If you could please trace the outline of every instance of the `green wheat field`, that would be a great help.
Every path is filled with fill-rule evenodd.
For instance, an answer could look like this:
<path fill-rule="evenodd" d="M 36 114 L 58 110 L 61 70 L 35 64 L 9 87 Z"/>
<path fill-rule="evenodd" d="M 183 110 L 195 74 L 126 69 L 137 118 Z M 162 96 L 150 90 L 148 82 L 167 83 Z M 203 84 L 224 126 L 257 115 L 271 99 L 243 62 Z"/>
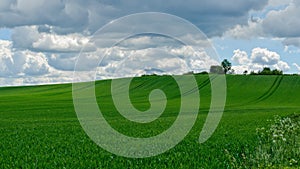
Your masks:
<path fill-rule="evenodd" d="M 154 157 L 139 159 L 120 157 L 110 153 L 95 144 L 84 132 L 77 118 L 72 99 L 72 84 L 67 84 L 17 87 L 0 87 L 0 168 L 159 168 L 291 168 L 300 168 L 300 90 L 300 76 L 272 76 L 226 75 L 227 87 L 227 99 L 224 113 L 218 127 L 210 139 L 200 145 L 198 140 L 210 106 L 211 96 L 211 87 L 208 75 L 195 75 L 200 93 L 200 108 L 196 123 L 185 139 L 172 149 L 160 155 Z M 130 88 L 130 97 L 133 104 L 138 110 L 145 111 L 151 106 L 148 100 L 149 93 L 154 89 L 163 89 L 169 101 L 164 112 L 157 120 L 147 124 L 142 124 L 131 122 L 119 114 L 114 106 L 111 95 L 111 80 L 96 81 L 96 95 L 99 106 L 109 124 L 116 130 L 126 135 L 134 137 L 149 137 L 157 135 L 170 127 L 177 117 L 180 103 L 180 92 L 172 76 L 144 76 L 133 79 Z"/>

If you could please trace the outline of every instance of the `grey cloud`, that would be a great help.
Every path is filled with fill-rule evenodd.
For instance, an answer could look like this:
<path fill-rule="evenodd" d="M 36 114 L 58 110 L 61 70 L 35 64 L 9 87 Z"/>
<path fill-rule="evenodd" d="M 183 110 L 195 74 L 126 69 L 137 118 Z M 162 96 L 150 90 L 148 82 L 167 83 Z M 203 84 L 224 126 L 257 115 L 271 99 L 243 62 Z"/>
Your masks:
<path fill-rule="evenodd" d="M 287 46 L 291 46 L 300 47 L 300 37 L 295 37 L 293 38 L 288 38 L 284 40 L 283 39 L 283 44 Z"/>
<path fill-rule="evenodd" d="M 300 24 L 300 19 L 299 21 L 300 13 L 300 5 L 299 3 L 293 3 L 285 9 L 280 11 L 271 11 L 263 21 L 262 25 L 266 33 L 276 37 L 300 37 L 300 28 L 299 30 Z M 294 2 L 298 1 L 294 0 Z"/>
<path fill-rule="evenodd" d="M 253 22 L 253 18 L 249 21 L 247 25 L 241 26 L 243 25 L 236 25 L 233 29 L 226 31 L 227 34 L 233 37 L 239 38 L 264 37 L 270 37 L 289 38 L 300 37 L 300 29 L 298 29 L 300 26 L 300 19 L 299 21 L 300 13 L 300 1 L 296 0 L 279 1 L 277 0 L 270 0 L 269 3 L 265 9 L 260 11 L 261 15 L 265 15 L 263 13 L 267 12 L 265 17 L 257 19 Z M 284 43 L 290 44 L 289 43 L 293 44 L 294 39 L 292 40 L 288 40 Z"/>
<path fill-rule="evenodd" d="M 67 71 L 73 71 L 75 66 L 77 53 L 56 53 L 52 54 L 48 54 L 48 61 L 49 65 L 53 67 L 58 70 Z"/>
<path fill-rule="evenodd" d="M 39 38 L 39 33 L 36 28 L 36 26 L 33 27 L 29 26 L 24 26 L 22 27 L 18 27 L 13 30 L 12 38 L 13 44 L 15 48 L 26 49 L 32 49 L 32 42 L 34 42 L 38 40 Z"/>
<path fill-rule="evenodd" d="M 255 37 L 265 37 L 270 38 L 270 37 L 283 39 L 282 43 L 287 46 L 294 45 L 292 46 L 300 47 L 299 39 L 300 35 L 300 19 L 299 21 L 300 15 L 300 0 L 288 0 L 284 1 L 276 0 L 269 0 L 268 4 L 263 10 L 257 11 L 264 17 L 256 19 L 254 22 L 252 17 L 249 21 L 247 25 L 241 25 L 239 24 L 225 32 L 224 35 L 227 36 L 242 39 L 247 39 Z"/>
<path fill-rule="evenodd" d="M 49 1 L 45 0 L 18 0 L 14 2 L 13 1 L 9 3 L 9 8 L 5 10 L 0 12 L 0 17 L 1 19 L 0 26 L 10 27 L 30 25 L 43 25 L 45 24 L 62 27 L 79 27 L 82 25 L 86 25 L 88 14 L 87 10 L 83 11 L 83 6 L 79 6 L 83 3 L 79 1 L 71 1 L 53 0 Z"/>
<path fill-rule="evenodd" d="M 165 36 L 161 35 L 149 34 L 145 34 L 141 35 L 137 35 L 123 40 L 119 43 L 118 42 L 117 46 L 126 48 L 127 49 L 139 49 L 152 48 L 165 46 L 172 47 L 178 47 L 182 45 L 183 44 L 179 41 L 170 37 Z"/>
<path fill-rule="evenodd" d="M 82 32 L 88 30 L 92 33 L 109 21 L 125 15 L 140 12 L 147 12 L 152 11 L 170 13 L 186 19 L 190 21 L 199 27 L 206 33 L 211 36 L 216 35 L 220 35 L 227 29 L 237 24 L 247 24 L 248 11 L 261 9 L 267 4 L 267 0 L 238 1 L 234 0 L 221 1 L 217 0 L 190 0 L 186 1 L 172 0 L 168 0 L 163 2 L 158 0 L 150 1 L 133 0 L 133 1 L 122 0 L 114 1 L 90 1 L 79 0 L 69 1 L 53 0 L 49 1 L 45 0 L 20 0 L 9 2 L 5 1 L 2 6 L 8 8 L 8 9 L 0 11 L 0 27 L 12 27 L 28 25 L 48 25 L 53 26 L 53 31 L 64 34 L 78 32 Z"/>

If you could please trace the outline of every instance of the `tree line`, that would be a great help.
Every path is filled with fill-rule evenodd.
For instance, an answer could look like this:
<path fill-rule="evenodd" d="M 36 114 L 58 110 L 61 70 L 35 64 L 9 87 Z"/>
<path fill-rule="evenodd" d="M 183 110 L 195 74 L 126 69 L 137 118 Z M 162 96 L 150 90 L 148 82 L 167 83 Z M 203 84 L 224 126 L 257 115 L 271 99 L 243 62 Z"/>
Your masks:
<path fill-rule="evenodd" d="M 226 59 L 224 59 L 221 63 L 221 65 L 212 65 L 210 68 L 210 73 L 217 74 L 234 74 L 234 70 L 232 68 L 232 64 Z M 250 75 L 283 75 L 283 71 L 276 69 L 272 70 L 268 67 L 264 67 L 263 70 L 259 70 L 257 73 L 253 71 L 250 72 Z M 248 74 L 248 70 L 246 70 L 242 73 L 245 75 Z"/>

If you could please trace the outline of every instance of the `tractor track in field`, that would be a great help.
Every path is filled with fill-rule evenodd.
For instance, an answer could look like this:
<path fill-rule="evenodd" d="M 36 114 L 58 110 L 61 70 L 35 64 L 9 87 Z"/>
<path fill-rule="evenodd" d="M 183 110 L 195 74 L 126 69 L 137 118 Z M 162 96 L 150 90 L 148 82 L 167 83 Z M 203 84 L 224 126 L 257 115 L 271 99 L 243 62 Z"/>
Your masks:
<path fill-rule="evenodd" d="M 277 90 L 279 88 L 284 76 L 278 76 L 273 83 L 269 89 L 262 95 L 256 99 L 250 102 L 249 103 L 253 104 L 261 102 L 266 100 L 272 96 Z"/>
<path fill-rule="evenodd" d="M 201 83 L 195 87 L 188 91 L 182 94 L 183 95 L 181 96 L 186 96 L 195 92 L 198 90 L 202 89 L 203 88 L 209 84 L 210 82 L 216 78 L 216 76 L 211 77 L 213 78 L 207 77 L 209 78 L 205 80 Z M 130 89 L 130 91 L 132 91 L 142 87 L 145 88 L 149 87 L 147 86 L 152 86 L 158 82 L 154 80 L 155 81 L 150 82 L 150 83 L 149 85 L 149 80 L 148 80 L 146 81 L 145 81 L 138 85 Z M 181 95 L 174 95 L 176 96 L 168 97 L 168 99 L 172 99 L 180 97 Z M 165 84 L 165 86 L 167 86 L 173 83 L 174 82 L 169 82 L 169 84 Z M 155 100 L 158 101 L 162 99 L 157 99 L 159 100 Z"/>
<path fill-rule="evenodd" d="M 195 87 L 189 91 L 184 93 L 183 92 L 183 96 L 186 96 L 197 91 L 198 90 L 199 91 L 200 90 L 212 82 L 217 76 L 213 76 L 212 78 L 208 77 L 208 79 L 207 79 L 200 84 L 196 87 Z"/>
<path fill-rule="evenodd" d="M 195 87 L 188 91 L 182 94 L 173 96 L 172 97 L 168 97 L 168 99 L 173 99 L 183 97 L 191 94 L 203 88 L 209 84 L 216 78 L 216 76 L 212 76 L 211 78 L 209 77 L 201 83 Z M 131 89 L 130 90 L 132 91 L 141 87 L 145 87 L 145 88 L 154 84 L 158 82 L 154 81 L 149 84 L 149 81 L 147 81 L 143 82 L 144 83 L 138 85 Z M 155 100 L 158 101 L 163 100 L 161 99 L 157 99 L 159 100 Z M 165 86 L 169 85 L 170 84 L 165 84 Z M 170 82 L 171 85 L 174 82 Z M 146 84 L 148 85 L 145 85 Z"/>

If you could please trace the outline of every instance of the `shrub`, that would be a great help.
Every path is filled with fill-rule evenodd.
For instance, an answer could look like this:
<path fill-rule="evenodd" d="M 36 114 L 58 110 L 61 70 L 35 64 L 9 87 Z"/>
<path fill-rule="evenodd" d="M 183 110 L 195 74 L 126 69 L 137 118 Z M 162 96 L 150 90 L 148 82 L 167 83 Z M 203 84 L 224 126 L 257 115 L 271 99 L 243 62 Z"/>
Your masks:
<path fill-rule="evenodd" d="M 248 150 L 242 153 L 241 159 L 237 159 L 232 153 L 225 149 L 225 153 L 229 162 L 230 167 L 235 168 L 283 168 L 294 167 L 296 168 L 300 166 L 300 159 L 299 161 L 300 153 L 300 114 L 295 114 L 289 117 L 282 118 L 275 115 L 273 124 L 268 129 L 264 128 L 257 128 L 256 130 L 258 141 L 258 145 L 252 153 Z"/>
<path fill-rule="evenodd" d="M 279 116 L 275 116 L 274 124 L 271 125 L 269 129 L 261 128 L 257 128 L 257 133 L 259 144 L 259 146 L 257 147 L 255 155 L 252 160 L 256 166 L 264 168 L 274 166 L 299 166 L 300 162 L 299 160 L 300 154 L 300 136 L 299 138 L 300 130 L 300 120 L 299 115 L 294 115 L 291 117 L 280 118 Z"/>

